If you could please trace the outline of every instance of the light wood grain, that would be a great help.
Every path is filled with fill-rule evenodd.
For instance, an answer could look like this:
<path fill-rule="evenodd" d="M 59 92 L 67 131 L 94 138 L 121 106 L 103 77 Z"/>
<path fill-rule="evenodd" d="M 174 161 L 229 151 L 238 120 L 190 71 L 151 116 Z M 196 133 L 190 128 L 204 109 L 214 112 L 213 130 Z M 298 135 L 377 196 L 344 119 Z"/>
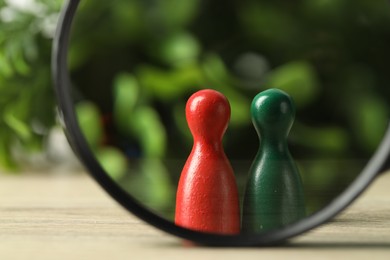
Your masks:
<path fill-rule="evenodd" d="M 199 247 L 189 248 L 183 247 L 178 239 L 162 232 L 140 221 L 124 210 L 115 202 L 86 174 L 27 174 L 13 176 L 0 173 L 0 259 L 151 259 L 287 259 L 344 259 L 348 258 L 359 259 L 390 259 L 390 174 L 383 175 L 353 206 L 332 222 L 295 239 L 289 244 L 281 247 L 259 248 L 209 248 Z"/>

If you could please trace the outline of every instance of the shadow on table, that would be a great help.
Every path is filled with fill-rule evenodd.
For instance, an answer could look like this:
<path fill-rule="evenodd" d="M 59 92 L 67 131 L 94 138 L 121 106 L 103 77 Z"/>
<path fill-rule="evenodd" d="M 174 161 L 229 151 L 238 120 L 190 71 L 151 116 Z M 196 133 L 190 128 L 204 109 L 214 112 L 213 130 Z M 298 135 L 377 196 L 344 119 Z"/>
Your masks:
<path fill-rule="evenodd" d="M 369 242 L 350 242 L 344 241 L 346 242 L 302 242 L 294 243 L 292 242 L 278 247 L 284 248 L 307 249 L 313 250 L 314 249 L 363 249 L 386 248 L 390 250 L 390 242 L 376 242 L 378 241 L 373 242 L 367 241 Z"/>
<path fill-rule="evenodd" d="M 196 245 L 190 242 L 185 242 L 178 240 L 177 241 L 156 243 L 152 246 L 163 248 L 189 248 L 193 249 L 216 248 L 233 248 L 238 249 L 242 248 L 263 249 L 261 248 L 270 249 L 279 249 L 286 250 L 293 249 L 306 250 L 310 250 L 337 249 L 385 249 L 385 248 L 390 250 L 390 242 L 379 242 L 375 241 L 371 242 L 370 241 L 364 242 L 347 242 L 349 241 L 341 242 L 288 242 L 281 244 L 263 247 L 258 246 L 244 247 L 226 247 L 210 246 Z"/>

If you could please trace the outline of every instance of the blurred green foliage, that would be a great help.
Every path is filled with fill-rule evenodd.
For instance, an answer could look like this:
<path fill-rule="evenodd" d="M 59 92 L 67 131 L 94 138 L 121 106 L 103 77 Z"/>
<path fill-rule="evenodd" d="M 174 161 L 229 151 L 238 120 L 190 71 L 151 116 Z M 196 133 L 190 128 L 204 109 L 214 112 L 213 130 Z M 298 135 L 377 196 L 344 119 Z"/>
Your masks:
<path fill-rule="evenodd" d="M 363 0 L 305 0 L 285 1 L 279 0 L 209 1 L 193 0 L 145 1 L 139 0 L 111 1 L 110 5 L 87 0 L 83 1 L 75 22 L 69 59 L 73 81 L 81 99 L 89 100 L 98 106 L 103 117 L 113 117 L 104 130 L 111 138 L 110 145 L 120 148 L 129 160 L 131 173 L 125 174 L 119 183 L 132 194 L 155 209 L 164 210 L 149 198 L 156 188 L 142 189 L 151 185 L 153 176 L 167 187 L 175 187 L 183 163 L 191 149 L 192 140 L 184 116 L 185 103 L 190 94 L 201 88 L 213 88 L 227 95 L 232 107 L 231 123 L 224 140 L 227 153 L 235 168 L 239 184 L 246 176 L 246 170 L 258 147 L 257 138 L 250 121 L 249 108 L 252 97 L 260 91 L 270 87 L 282 88 L 294 98 L 297 108 L 297 119 L 290 136 L 291 149 L 297 160 L 307 186 L 306 190 L 309 200 L 308 211 L 312 212 L 338 194 L 356 175 L 378 144 L 387 124 L 389 115 L 389 96 L 387 65 L 390 55 L 386 47 L 390 42 L 390 5 L 384 0 L 377 1 Z M 154 162 L 153 175 L 149 170 L 145 171 L 144 161 Z M 139 176 L 133 181 L 130 175 Z"/>
<path fill-rule="evenodd" d="M 46 0 L 24 1 L 0 0 L 0 167 L 10 170 L 14 170 L 19 166 L 13 155 L 13 149 L 17 144 L 24 152 L 29 153 L 41 150 L 43 141 L 49 130 L 55 122 L 54 95 L 51 87 L 50 62 L 51 42 L 55 26 L 56 18 L 61 7 L 62 0 Z"/>
<path fill-rule="evenodd" d="M 227 154 L 234 164 L 239 184 L 244 182 L 248 165 L 259 147 L 257 137 L 251 123 L 249 109 L 251 100 L 258 92 L 271 87 L 281 88 L 292 96 L 297 106 L 297 118 L 290 136 L 291 150 L 300 167 L 308 199 L 308 212 L 312 212 L 332 199 L 353 179 L 379 143 L 389 118 L 390 78 L 388 70 L 390 35 L 390 5 L 387 0 L 185 0 L 124 0 L 102 1 L 82 0 L 74 22 L 68 59 L 74 88 L 76 109 L 80 125 L 91 148 L 104 169 L 125 189 L 151 207 L 170 217 L 176 184 L 184 161 L 190 151 L 192 140 L 185 121 L 184 110 L 186 98 L 200 88 L 213 88 L 225 94 L 230 101 L 232 109 L 231 122 L 224 140 Z M 29 0 L 36 8 L 14 8 L 10 1 L 0 0 L 0 164 L 10 169 L 17 166 L 11 152 L 16 142 L 27 150 L 40 148 L 49 128 L 54 124 L 54 100 L 50 86 L 49 67 L 52 26 L 61 4 L 60 0 Z"/>

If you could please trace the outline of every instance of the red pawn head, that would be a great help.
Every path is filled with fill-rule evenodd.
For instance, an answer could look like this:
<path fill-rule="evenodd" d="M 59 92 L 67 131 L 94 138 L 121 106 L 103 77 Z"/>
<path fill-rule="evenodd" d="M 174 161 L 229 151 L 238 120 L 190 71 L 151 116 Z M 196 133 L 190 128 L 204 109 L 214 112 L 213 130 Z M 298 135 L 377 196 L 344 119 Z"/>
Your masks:
<path fill-rule="evenodd" d="M 186 109 L 186 116 L 188 124 L 194 139 L 202 138 L 202 139 L 213 142 L 216 141 L 221 141 L 224 134 L 227 128 L 230 117 L 230 106 L 228 101 L 225 96 L 215 90 L 205 89 L 197 92 L 192 95 L 187 102 Z"/>

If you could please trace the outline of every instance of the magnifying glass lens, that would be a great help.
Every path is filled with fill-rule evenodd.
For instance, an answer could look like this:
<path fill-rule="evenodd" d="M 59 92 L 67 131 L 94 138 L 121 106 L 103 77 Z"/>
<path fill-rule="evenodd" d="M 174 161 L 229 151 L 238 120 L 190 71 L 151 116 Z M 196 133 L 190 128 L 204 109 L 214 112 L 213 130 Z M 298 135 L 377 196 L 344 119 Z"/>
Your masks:
<path fill-rule="evenodd" d="M 163 1 L 115 0 L 108 3 L 99 1 L 82 1 L 77 8 L 70 35 L 67 57 L 71 85 L 67 86 L 79 131 L 96 163 L 126 196 L 149 212 L 174 225 L 203 233 L 222 235 L 259 235 L 284 229 L 304 220 L 328 206 L 356 180 L 381 142 L 388 125 L 390 97 L 388 66 L 390 38 L 390 5 L 385 1 L 298 1 L 232 0 L 227 1 L 179 0 Z M 230 224 L 233 231 L 224 231 Z"/>

